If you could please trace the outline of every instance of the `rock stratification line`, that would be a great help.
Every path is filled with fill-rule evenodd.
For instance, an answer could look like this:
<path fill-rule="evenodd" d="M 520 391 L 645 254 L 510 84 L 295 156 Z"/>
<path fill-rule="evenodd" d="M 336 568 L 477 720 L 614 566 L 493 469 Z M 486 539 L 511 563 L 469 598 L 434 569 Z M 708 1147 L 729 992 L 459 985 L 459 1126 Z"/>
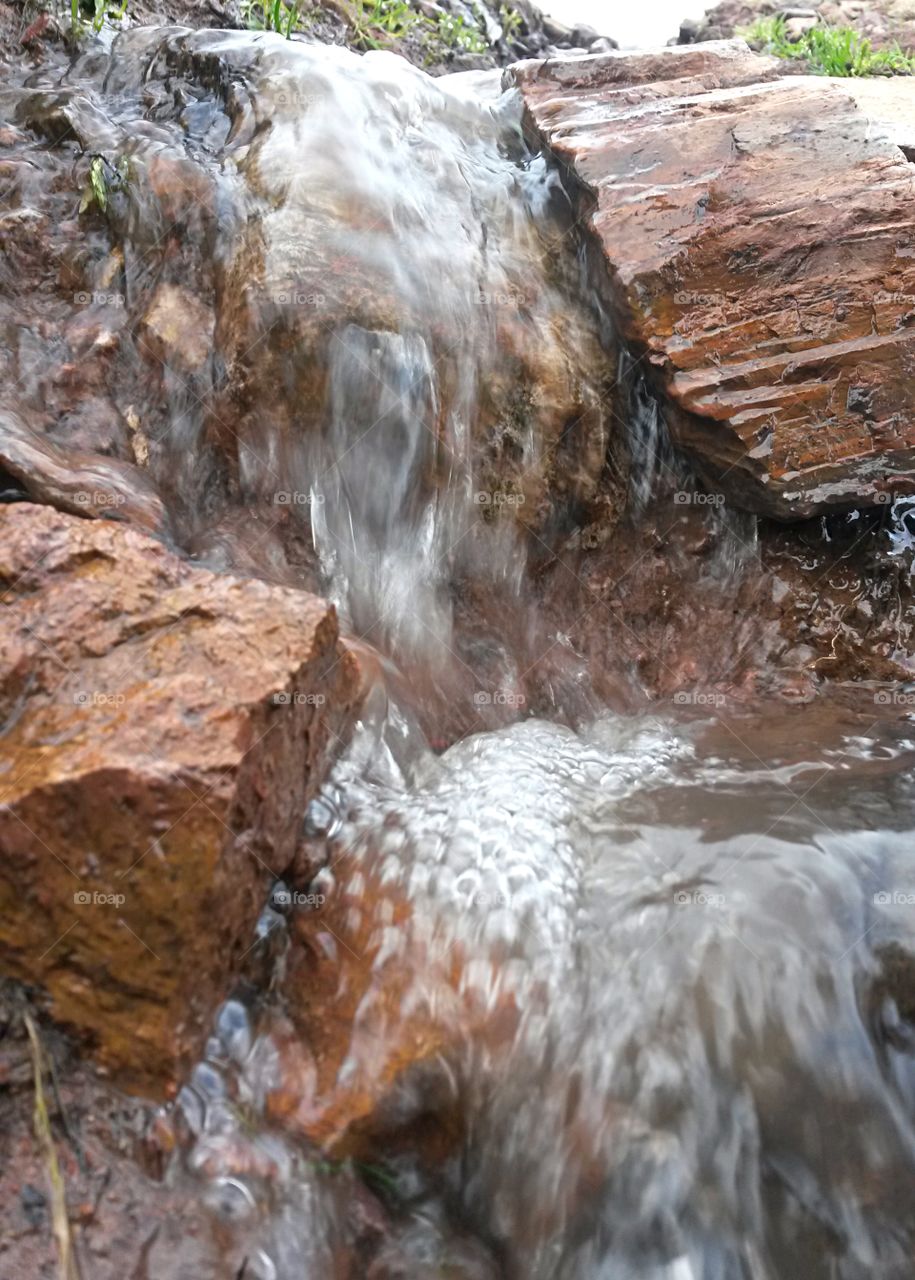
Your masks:
<path fill-rule="evenodd" d="M 879 504 L 915 487 L 915 413 L 911 388 L 915 362 L 915 173 L 904 155 L 898 129 L 905 105 L 915 106 L 915 86 L 907 78 L 867 83 L 866 89 L 824 77 L 778 76 L 776 60 L 756 56 L 739 40 L 634 55 L 608 54 L 575 61 L 522 63 L 507 73 L 523 94 L 528 128 L 552 154 L 578 189 L 584 223 L 594 233 L 608 268 L 611 300 L 622 334 L 651 362 L 668 399 L 672 437 L 692 455 L 704 479 L 748 509 L 781 519 L 804 518 L 828 509 Z"/>

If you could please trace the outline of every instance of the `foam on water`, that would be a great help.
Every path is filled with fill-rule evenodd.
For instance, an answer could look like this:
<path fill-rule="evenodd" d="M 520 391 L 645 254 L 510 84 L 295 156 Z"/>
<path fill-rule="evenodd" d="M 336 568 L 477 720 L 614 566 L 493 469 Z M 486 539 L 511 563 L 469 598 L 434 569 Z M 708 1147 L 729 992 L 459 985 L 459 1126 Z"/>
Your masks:
<path fill-rule="evenodd" d="M 379 742 L 358 737 L 315 810 L 312 829 L 330 832 L 330 869 L 319 878 L 341 950 L 359 944 L 373 959 L 341 1075 L 353 1087 L 399 1051 L 406 1025 L 433 1020 L 442 1032 L 442 1051 L 392 1086 L 403 1121 L 443 1095 L 461 1100 L 462 1158 L 440 1172 L 448 1198 L 498 1250 L 509 1275 L 536 1278 L 855 1276 L 903 1276 L 910 1215 L 897 1193 L 913 1173 L 915 1081 L 907 1031 L 880 970 L 887 945 L 915 942 L 915 922 L 904 908 L 914 742 L 833 731 L 813 759 L 784 734 L 763 763 L 751 749 L 752 725 L 727 728 L 603 717 L 582 734 L 534 720 L 460 742 L 441 757 L 412 759 L 408 781 Z M 436 1179 L 423 1181 L 419 1204 L 437 1204 Z M 388 1001 L 393 967 L 400 966 L 396 1003 Z M 363 918 L 347 932 L 347 913 L 357 908 Z M 394 1158 L 396 1176 L 416 1177 Z"/>

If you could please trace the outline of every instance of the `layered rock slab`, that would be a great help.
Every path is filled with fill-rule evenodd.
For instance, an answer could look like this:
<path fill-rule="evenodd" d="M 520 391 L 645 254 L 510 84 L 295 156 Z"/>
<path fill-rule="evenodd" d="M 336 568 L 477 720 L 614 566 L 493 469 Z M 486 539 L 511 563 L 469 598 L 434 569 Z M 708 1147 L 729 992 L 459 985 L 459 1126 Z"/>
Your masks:
<path fill-rule="evenodd" d="M 272 876 L 281 874 L 293 858 L 304 811 L 345 722 L 355 687 L 354 660 L 339 648 L 333 607 L 304 592 L 206 571 L 179 559 L 149 536 L 109 521 L 83 521 L 41 506 L 0 507 L 3 626 L 0 650 L 3 734 L 0 738 L 0 970 L 45 990 L 54 1016 L 92 1046 L 96 1060 L 126 1086 L 161 1095 L 199 1052 L 212 1009 L 254 938 L 254 926 Z"/>
<path fill-rule="evenodd" d="M 507 73 L 524 96 L 528 129 L 559 163 L 579 195 L 581 220 L 592 231 L 609 273 L 609 295 L 622 334 L 653 369 L 669 401 L 668 420 L 674 440 L 691 453 L 704 479 L 750 510 L 782 519 L 803 518 L 832 508 L 876 505 L 915 488 L 915 401 L 911 391 L 915 362 L 915 172 L 896 143 L 902 100 L 915 107 L 915 84 L 905 78 L 872 85 L 862 106 L 847 81 L 779 74 L 776 60 L 756 56 L 739 40 L 640 54 L 608 54 L 571 62 L 527 62 Z"/>

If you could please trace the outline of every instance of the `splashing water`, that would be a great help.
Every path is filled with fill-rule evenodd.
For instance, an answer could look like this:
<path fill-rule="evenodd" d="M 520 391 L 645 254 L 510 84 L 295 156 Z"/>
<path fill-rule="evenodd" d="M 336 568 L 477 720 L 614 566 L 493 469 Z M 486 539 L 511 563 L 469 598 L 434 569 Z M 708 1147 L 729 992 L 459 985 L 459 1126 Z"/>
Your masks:
<path fill-rule="evenodd" d="M 909 500 L 901 499 L 894 503 L 891 512 L 891 526 L 889 532 L 889 538 L 892 555 L 902 558 L 908 562 L 910 576 L 915 572 L 915 503 Z"/>
<path fill-rule="evenodd" d="M 452 1159 L 431 1170 L 402 1152 L 388 1162 L 407 1219 L 422 1219 L 445 1201 L 491 1245 L 502 1275 L 532 1277 L 841 1276 L 905 1274 L 911 1213 L 900 1196 L 915 1159 L 910 1027 L 898 943 L 913 940 L 906 864 L 914 739 L 874 740 L 847 716 L 818 723 L 821 748 L 814 759 L 780 722 L 673 723 L 603 717 L 581 733 L 531 720 L 401 765 L 368 725 L 339 765 L 311 824 L 328 841 L 329 868 L 316 882 L 328 904 L 307 920 L 315 950 L 330 943 L 355 1014 L 333 1064 L 319 1061 L 332 1042 L 318 1032 L 309 1095 L 289 1124 L 346 1146 L 354 1097 L 371 1096 L 378 1149 L 394 1153 L 431 1111 L 444 1133 L 459 1114 Z M 280 1080 L 275 1040 L 266 1029 L 243 1061 L 248 1090 L 264 1096 L 264 1062 Z"/>

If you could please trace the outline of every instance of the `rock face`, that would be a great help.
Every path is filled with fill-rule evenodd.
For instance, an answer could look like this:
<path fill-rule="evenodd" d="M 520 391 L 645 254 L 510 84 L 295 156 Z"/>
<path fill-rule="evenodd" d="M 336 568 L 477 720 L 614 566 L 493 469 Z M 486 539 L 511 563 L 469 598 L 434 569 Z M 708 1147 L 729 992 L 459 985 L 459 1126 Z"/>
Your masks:
<path fill-rule="evenodd" d="M 384 54 L 311 46 L 247 32 L 191 32 L 170 28 L 124 32 L 112 48 L 103 103 L 92 61 L 43 67 L 40 84 L 17 91 L 5 173 L 15 211 L 0 226 L 10 263 L 8 300 L 0 299 L 0 324 L 9 335 L 0 361 L 10 380 L 0 399 L 33 437 L 48 437 L 68 451 L 101 453 L 131 470 L 166 503 L 176 541 L 189 548 L 229 511 L 283 507 L 287 542 L 312 537 L 314 506 L 366 506 L 377 526 L 383 481 L 368 496 L 359 492 L 376 466 L 408 476 L 425 499 L 448 489 L 478 503 L 473 519 L 499 509 L 535 533 L 612 514 L 608 456 L 621 442 L 613 414 L 614 372 L 568 245 L 569 210 L 559 191 L 551 203 L 539 168 L 526 170 L 516 102 L 497 98 L 498 77 L 487 87 L 432 79 Z M 20 147 L 35 133 L 47 140 L 40 183 Z M 91 155 L 105 157 L 106 200 L 92 199 Z M 72 158 L 74 140 L 85 155 L 76 168 L 86 207 L 75 220 Z M 34 497 L 46 495 L 21 464 L 15 474 Z M 327 536 L 348 541 L 349 518 Z M 442 554 L 465 530 L 447 529 Z M 155 116 L 134 128 L 137 111 Z M 197 103 L 190 121 L 184 97 Z"/>
<path fill-rule="evenodd" d="M 915 174 L 883 119 L 898 120 L 900 93 L 911 101 L 911 81 L 872 84 L 865 109 L 845 82 L 816 77 L 780 77 L 776 60 L 754 56 L 740 40 L 639 55 L 609 54 L 574 62 L 523 63 L 509 74 L 523 92 L 530 130 L 556 157 L 579 192 L 582 215 L 608 268 L 610 301 L 623 335 L 653 368 L 670 402 L 669 424 L 674 439 L 693 456 L 705 480 L 753 511 L 783 519 L 803 518 L 829 509 L 879 504 L 915 486 L 915 413 L 911 388 L 915 365 L 915 236 L 911 219 Z"/>
<path fill-rule="evenodd" d="M 338 646 L 334 609 L 306 593 L 208 572 L 188 564 L 144 534 L 108 521 L 82 520 L 26 504 L 0 508 L 5 624 L 0 652 L 4 730 L 0 760 L 0 968 L 48 992 L 53 1015 L 95 1045 L 97 1059 L 126 1085 L 159 1095 L 196 1053 L 215 1002 L 253 939 L 253 927 L 272 876 L 281 874 L 294 855 L 302 815 L 354 692 L 354 662 Z"/>

